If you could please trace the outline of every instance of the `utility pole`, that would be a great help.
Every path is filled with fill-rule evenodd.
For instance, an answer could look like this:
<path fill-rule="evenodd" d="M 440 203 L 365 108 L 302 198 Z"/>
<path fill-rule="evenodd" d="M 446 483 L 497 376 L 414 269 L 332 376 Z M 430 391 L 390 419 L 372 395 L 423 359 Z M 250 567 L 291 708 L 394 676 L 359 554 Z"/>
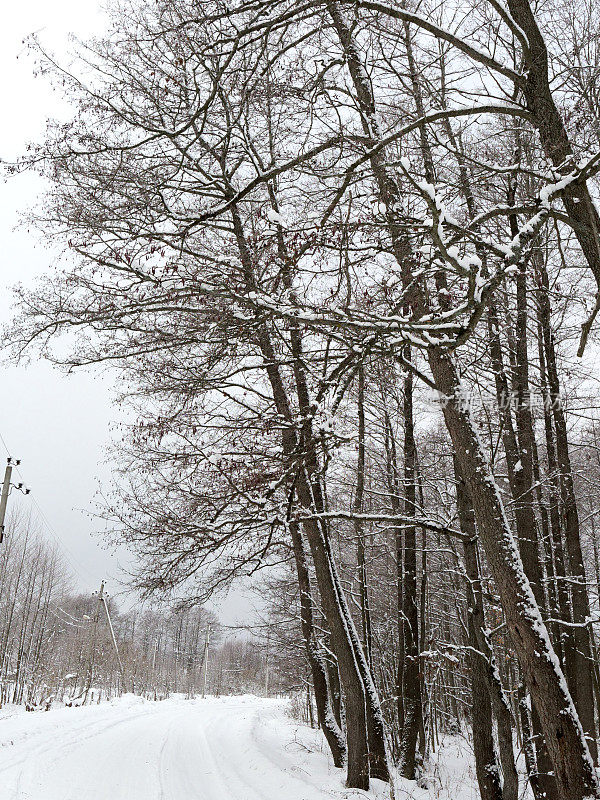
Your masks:
<path fill-rule="evenodd" d="M 10 489 L 10 483 L 12 475 L 12 459 L 9 457 L 7 461 L 1 495 L 0 496 L 0 542 L 2 542 L 4 537 L 5 519 L 8 497 Z"/>
<path fill-rule="evenodd" d="M 208 662 L 209 652 L 210 630 L 211 625 L 208 622 L 206 633 L 204 651 L 204 658 L 203 656 L 204 666 L 203 693 L 202 696 L 204 699 L 206 695 L 207 683 Z"/>
<path fill-rule="evenodd" d="M 101 599 L 103 603 L 109 627 L 113 644 L 119 665 L 122 682 L 123 691 L 126 689 L 125 682 L 125 674 L 123 664 L 120 655 L 108 607 L 106 596 L 101 593 Z"/>
<path fill-rule="evenodd" d="M 154 642 L 154 649 L 152 663 L 152 679 L 154 695 L 155 702 L 157 698 L 156 672 L 156 661 L 159 642 L 158 635 Z"/>
<path fill-rule="evenodd" d="M 267 629 L 267 642 L 266 646 L 265 669 L 265 696 L 269 697 L 268 696 L 269 692 L 269 655 L 270 635 L 270 631 L 271 630 Z"/>
<path fill-rule="evenodd" d="M 97 639 L 97 631 L 100 613 L 100 606 L 103 601 L 104 587 L 105 583 L 102 580 L 97 600 L 96 608 L 93 621 L 92 636 L 88 669 L 88 675 L 83 704 L 87 702 L 88 695 L 93 682 L 94 674 L 96 641 Z"/>
<path fill-rule="evenodd" d="M 30 489 L 26 488 L 23 483 L 15 484 L 11 484 L 11 481 L 13 465 L 12 458 L 8 456 L 0 499 L 0 544 L 4 540 L 5 520 L 8 498 L 11 486 L 20 490 L 25 494 L 30 494 Z M 13 466 L 18 466 L 21 460 L 16 460 Z"/>

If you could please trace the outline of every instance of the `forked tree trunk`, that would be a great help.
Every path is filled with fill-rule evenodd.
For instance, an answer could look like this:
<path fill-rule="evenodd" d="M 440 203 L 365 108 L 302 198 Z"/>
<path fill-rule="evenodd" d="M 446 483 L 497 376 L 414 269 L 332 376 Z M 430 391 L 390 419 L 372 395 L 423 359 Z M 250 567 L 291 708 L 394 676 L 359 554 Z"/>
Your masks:
<path fill-rule="evenodd" d="M 338 659 L 341 680 L 344 691 L 348 749 L 348 787 L 369 788 L 369 776 L 389 781 L 389 774 L 384 722 L 376 689 L 353 621 L 339 579 L 330 546 L 326 523 L 321 519 L 306 519 L 305 526 L 325 615 L 331 632 L 333 645 Z M 321 515 L 325 513 L 325 504 L 319 477 L 318 461 L 311 432 L 309 439 L 300 443 L 304 454 L 304 465 L 298 477 L 297 488 L 299 501 L 307 511 Z M 362 740 L 366 729 L 366 742 Z"/>

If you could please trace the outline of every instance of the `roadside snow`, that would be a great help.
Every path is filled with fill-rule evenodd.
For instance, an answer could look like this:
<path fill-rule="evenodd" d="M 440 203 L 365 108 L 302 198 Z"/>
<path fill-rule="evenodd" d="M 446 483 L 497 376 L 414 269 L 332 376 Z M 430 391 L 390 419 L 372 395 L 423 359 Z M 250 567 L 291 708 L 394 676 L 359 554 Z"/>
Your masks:
<path fill-rule="evenodd" d="M 188 700 L 176 698 L 154 703 L 128 694 L 118 700 L 96 706 L 54 709 L 48 712 L 28 713 L 12 708 L 0 710 L 0 783 L 2 800 L 328 800 L 390 799 L 389 786 L 375 780 L 369 794 L 344 787 L 344 771 L 334 768 L 321 733 L 296 722 L 287 714 L 287 701 L 244 696 Z M 454 749 L 437 755 L 427 789 L 397 778 L 396 800 L 475 800 L 476 796 L 465 754 Z"/>

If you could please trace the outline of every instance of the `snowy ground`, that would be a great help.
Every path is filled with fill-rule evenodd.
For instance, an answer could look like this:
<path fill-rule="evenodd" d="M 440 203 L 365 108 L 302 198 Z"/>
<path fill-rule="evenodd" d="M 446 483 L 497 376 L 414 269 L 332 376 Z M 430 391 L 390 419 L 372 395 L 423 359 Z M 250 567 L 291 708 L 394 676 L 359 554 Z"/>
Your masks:
<path fill-rule="evenodd" d="M 333 767 L 321 735 L 292 720 L 287 713 L 287 702 L 248 696 L 188 700 L 176 698 L 156 703 L 129 695 L 109 703 L 82 708 L 59 708 L 47 712 L 25 713 L 22 709 L 8 708 L 0 710 L 0 800 L 306 800 L 390 798 L 389 787 L 377 781 L 369 794 L 344 788 L 344 772 Z M 427 790 L 407 781 L 396 782 L 396 800 L 477 800 L 467 744 L 456 738 L 437 754 L 430 767 Z"/>

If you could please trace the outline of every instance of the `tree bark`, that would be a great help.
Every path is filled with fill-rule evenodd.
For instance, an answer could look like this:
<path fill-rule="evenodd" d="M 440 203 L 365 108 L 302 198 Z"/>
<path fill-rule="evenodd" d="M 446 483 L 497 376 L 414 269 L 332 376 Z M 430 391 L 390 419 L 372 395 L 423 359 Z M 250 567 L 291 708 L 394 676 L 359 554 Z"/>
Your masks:
<path fill-rule="evenodd" d="M 463 549 L 467 582 L 467 620 L 469 652 L 468 657 L 471 680 L 471 712 L 473 740 L 477 779 L 482 800 L 508 800 L 509 793 L 503 794 L 500 778 L 500 771 L 494 743 L 491 694 L 487 674 L 486 656 L 480 650 L 480 641 L 485 632 L 485 623 L 481 582 L 477 557 L 476 531 L 472 508 L 467 498 L 463 479 L 460 475 L 455 460 L 457 510 L 461 529 L 468 538 L 463 543 Z M 511 760 L 512 758 L 512 733 L 511 735 Z"/>
<path fill-rule="evenodd" d="M 507 5 L 514 20 L 524 32 L 529 43 L 528 51 L 524 53 L 523 71 L 526 77 L 524 92 L 526 103 L 539 133 L 541 145 L 547 157 L 560 174 L 568 174 L 575 167 L 573 150 L 568 134 L 550 89 L 547 47 L 528 0 L 508 0 Z M 585 182 L 574 182 L 567 185 L 562 193 L 563 202 L 581 249 L 599 287 L 600 283 L 600 218 Z"/>
<path fill-rule="evenodd" d="M 358 427 L 358 450 L 356 486 L 354 504 L 354 510 L 357 515 L 354 524 L 357 548 L 357 561 L 362 630 L 363 638 L 363 647 L 369 668 L 372 670 L 372 639 L 367 577 L 365 539 L 362 522 L 358 516 L 363 510 L 363 505 L 365 481 L 365 382 L 364 365 L 360 364 L 358 371 L 358 394 L 357 405 Z"/>
<path fill-rule="evenodd" d="M 403 731 L 400 746 L 400 769 L 402 777 L 415 779 L 417 742 L 418 734 L 422 719 L 422 705 L 420 671 L 416 560 L 416 525 L 407 525 L 404 530 L 404 576 L 402 606 L 402 623 L 404 648 L 403 691 L 404 718 Z M 404 427 L 404 515 L 410 518 L 416 515 L 416 446 L 414 434 L 413 403 L 413 374 L 407 373 L 404 378 L 403 407 L 402 411 Z M 410 361 L 410 349 L 405 347 L 405 355 Z"/>
<path fill-rule="evenodd" d="M 403 564 L 404 547 L 403 540 L 403 528 L 395 527 L 393 532 L 394 538 L 396 570 L 396 610 L 398 637 L 398 656 L 397 660 L 395 693 L 396 697 L 396 710 L 398 725 L 398 735 L 400 742 L 403 735 L 404 720 L 403 677 L 405 660 L 404 655 L 404 627 L 402 619 L 403 601 L 403 585 L 404 581 Z M 391 508 L 393 514 L 399 513 L 400 509 L 399 493 L 400 489 L 399 482 L 396 443 L 387 408 L 384 412 L 387 481 Z"/>

